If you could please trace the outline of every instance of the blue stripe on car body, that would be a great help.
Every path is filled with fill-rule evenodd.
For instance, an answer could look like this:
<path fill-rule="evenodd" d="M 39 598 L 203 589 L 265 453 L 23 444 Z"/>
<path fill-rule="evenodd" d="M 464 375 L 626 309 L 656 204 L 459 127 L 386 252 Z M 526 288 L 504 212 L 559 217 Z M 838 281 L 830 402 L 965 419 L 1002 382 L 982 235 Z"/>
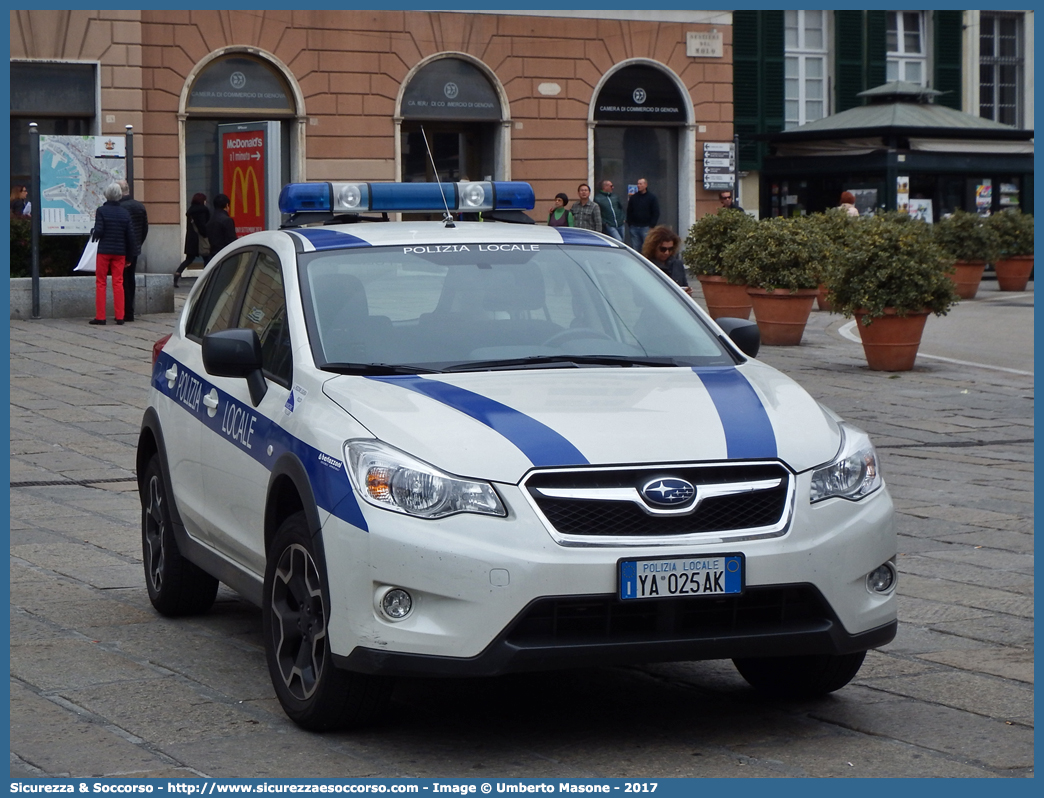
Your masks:
<path fill-rule="evenodd" d="M 721 368 L 692 368 L 707 390 L 716 408 L 725 434 L 728 459 L 761 459 L 777 457 L 777 447 L 773 428 L 768 415 L 758 395 L 751 384 L 735 367 Z"/>
<path fill-rule="evenodd" d="M 185 366 L 165 352 L 161 352 L 153 369 L 152 386 L 202 423 L 209 431 L 222 437 L 268 470 L 286 452 L 294 454 L 305 467 L 317 505 L 324 510 L 364 531 L 368 529 L 341 458 L 334 459 L 291 434 L 267 417 L 258 413 L 256 409 L 240 402 Z M 218 391 L 218 410 L 212 418 L 201 400 L 212 390 Z M 172 365 L 177 365 L 178 376 L 173 386 L 169 386 L 165 373 Z M 243 420 L 242 433 L 229 435 L 228 425 L 238 426 L 238 421 L 229 422 L 230 418 Z M 274 449 L 270 456 L 267 451 L 269 444 Z"/>
<path fill-rule="evenodd" d="M 601 237 L 588 230 L 581 228 L 575 228 L 564 227 L 557 228 L 562 238 L 563 244 L 578 244 L 591 246 L 618 247 L 619 245 L 612 241 Z"/>
<path fill-rule="evenodd" d="M 354 235 L 326 228 L 305 228 L 293 229 L 293 232 L 305 238 L 317 251 L 358 247 L 368 247 L 372 246 L 369 242 Z"/>
<path fill-rule="evenodd" d="M 419 393 L 457 410 L 486 425 L 506 438 L 527 456 L 535 467 L 579 465 L 590 464 L 585 456 L 565 438 L 554 430 L 533 418 L 515 409 L 484 396 L 448 383 L 411 375 L 396 375 L 383 377 L 368 377 L 373 380 L 399 386 Z"/>

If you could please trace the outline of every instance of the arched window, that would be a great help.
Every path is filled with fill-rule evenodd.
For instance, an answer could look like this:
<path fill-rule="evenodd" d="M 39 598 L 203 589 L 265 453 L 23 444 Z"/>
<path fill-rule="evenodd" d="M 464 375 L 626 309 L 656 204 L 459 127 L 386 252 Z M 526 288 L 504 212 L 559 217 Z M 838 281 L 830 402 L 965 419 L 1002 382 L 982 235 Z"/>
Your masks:
<path fill-rule="evenodd" d="M 506 179 L 506 132 L 503 128 L 506 116 L 501 97 L 489 76 L 476 64 L 462 57 L 447 55 L 433 59 L 417 68 L 404 85 L 399 106 L 401 167 L 400 179 L 406 182 L 470 179 Z"/>
<path fill-rule="evenodd" d="M 219 57 L 209 64 L 196 78 L 190 90 L 186 110 L 189 114 L 229 114 L 240 115 L 247 111 L 253 115 L 294 115 L 295 111 L 291 92 L 284 78 L 270 65 L 261 60 L 242 54 Z"/>
<path fill-rule="evenodd" d="M 694 145 L 690 119 L 691 99 L 684 95 L 678 81 L 664 68 L 652 63 L 631 63 L 621 67 L 604 79 L 596 93 L 591 110 L 591 120 L 594 126 L 593 145 L 593 175 L 596 185 L 609 178 L 614 184 L 614 190 L 626 206 L 629 192 L 636 190 L 638 178 L 646 178 L 650 191 L 657 197 L 660 210 L 659 223 L 670 225 L 678 232 L 692 222 L 694 167 L 692 155 Z"/>

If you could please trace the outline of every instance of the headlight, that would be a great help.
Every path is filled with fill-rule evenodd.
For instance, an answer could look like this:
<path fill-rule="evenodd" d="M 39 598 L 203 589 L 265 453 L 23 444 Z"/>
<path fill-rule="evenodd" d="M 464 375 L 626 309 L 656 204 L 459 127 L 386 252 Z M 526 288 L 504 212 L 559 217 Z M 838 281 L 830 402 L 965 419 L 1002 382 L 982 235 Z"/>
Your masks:
<path fill-rule="evenodd" d="M 836 459 L 829 464 L 813 471 L 810 492 L 810 502 L 813 503 L 834 497 L 856 501 L 879 489 L 883 484 L 875 450 L 865 432 L 845 423 L 841 423 L 842 439 L 841 451 Z"/>
<path fill-rule="evenodd" d="M 368 503 L 381 508 L 423 518 L 438 518 L 457 513 L 477 513 L 505 517 L 507 512 L 491 484 L 454 477 L 385 444 L 368 441 L 349 441 L 345 443 L 345 459 L 356 487 Z"/>

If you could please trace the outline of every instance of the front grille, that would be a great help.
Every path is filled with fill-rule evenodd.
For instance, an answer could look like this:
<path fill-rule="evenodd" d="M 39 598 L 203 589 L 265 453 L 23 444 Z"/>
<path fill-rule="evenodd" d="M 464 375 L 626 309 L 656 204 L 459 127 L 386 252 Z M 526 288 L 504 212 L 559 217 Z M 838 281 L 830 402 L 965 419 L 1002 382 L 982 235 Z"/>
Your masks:
<path fill-rule="evenodd" d="M 531 497 L 552 527 L 561 535 L 605 537 L 666 537 L 771 527 L 780 523 L 786 515 L 790 485 L 790 473 L 779 464 L 757 464 L 724 466 L 544 472 L 534 474 L 525 483 Z M 611 488 L 633 488 L 636 492 L 651 481 L 665 476 L 678 477 L 695 484 L 698 497 L 701 487 L 770 479 L 782 480 L 777 487 L 723 496 L 713 496 L 700 500 L 694 512 L 674 515 L 650 514 L 640 504 L 630 501 L 615 501 L 575 497 L 565 498 L 542 495 L 538 489 L 569 489 L 578 491 Z"/>
<path fill-rule="evenodd" d="M 807 585 L 750 589 L 738 596 L 711 598 L 676 598 L 621 602 L 613 596 L 598 596 L 547 598 L 536 601 L 520 616 L 507 635 L 507 642 L 520 647 L 556 645 L 643 642 L 664 642 L 776 633 L 818 628 L 830 622 L 833 617 L 818 591 Z"/>

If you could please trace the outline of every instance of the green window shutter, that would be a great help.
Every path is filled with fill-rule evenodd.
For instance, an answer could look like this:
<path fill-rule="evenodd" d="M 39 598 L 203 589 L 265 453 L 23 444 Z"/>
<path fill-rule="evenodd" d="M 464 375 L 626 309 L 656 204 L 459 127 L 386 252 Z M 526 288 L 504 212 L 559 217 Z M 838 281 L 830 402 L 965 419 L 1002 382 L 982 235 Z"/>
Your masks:
<path fill-rule="evenodd" d="M 835 112 L 843 111 L 863 104 L 856 95 L 864 89 L 864 11 L 834 11 L 835 43 L 836 60 L 835 64 L 836 80 Z"/>
<path fill-rule="evenodd" d="M 733 70 L 734 128 L 740 139 L 738 158 L 738 169 L 748 171 L 761 169 L 761 160 L 767 151 L 767 143 L 753 141 L 750 137 L 755 134 L 783 130 L 783 11 L 733 11 Z"/>
<path fill-rule="evenodd" d="M 862 101 L 857 95 L 863 91 L 886 83 L 886 11 L 835 11 L 835 62 L 836 80 L 835 113 L 862 105 Z"/>
<path fill-rule="evenodd" d="M 962 109 L 962 53 L 963 31 L 963 11 L 934 11 L 934 89 L 945 93 L 935 99 L 937 103 L 958 110 Z"/>
<path fill-rule="evenodd" d="M 886 11 L 866 11 L 866 75 L 864 89 L 869 89 L 882 85 L 886 82 L 887 42 L 886 36 L 887 24 Z"/>

